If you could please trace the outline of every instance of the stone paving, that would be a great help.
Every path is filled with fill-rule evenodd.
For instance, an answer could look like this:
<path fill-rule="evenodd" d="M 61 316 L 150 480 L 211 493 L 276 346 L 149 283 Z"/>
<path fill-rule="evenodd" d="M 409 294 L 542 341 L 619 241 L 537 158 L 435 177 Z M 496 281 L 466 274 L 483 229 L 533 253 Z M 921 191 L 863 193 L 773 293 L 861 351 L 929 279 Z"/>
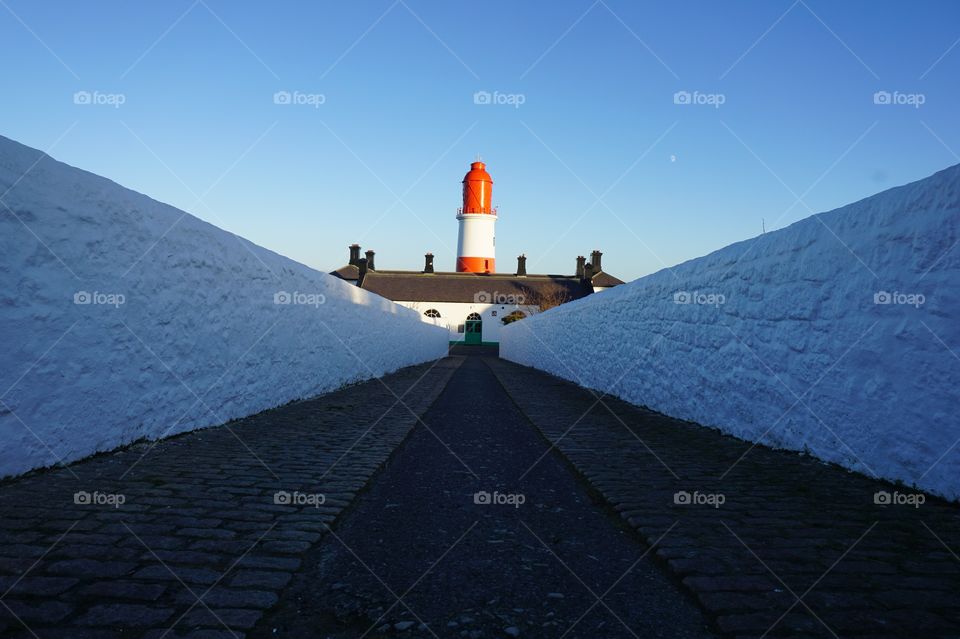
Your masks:
<path fill-rule="evenodd" d="M 386 637 L 477 639 L 505 637 L 630 639 L 637 636 L 676 639 L 705 639 L 715 636 L 693 598 L 681 591 L 651 558 L 651 551 L 612 509 L 597 507 L 595 496 L 556 452 L 542 459 L 547 444 L 519 411 L 480 357 L 469 357 L 371 486 L 310 553 L 279 602 L 250 633 L 252 639 L 280 637 L 287 639 Z"/>
<path fill-rule="evenodd" d="M 360 599 L 380 618 L 370 636 L 559 636 L 577 620 L 572 636 L 707 636 L 711 630 L 725 637 L 960 637 L 960 507 L 785 451 L 770 450 L 587 391 L 560 379 L 503 361 L 480 350 L 460 375 L 461 357 L 452 357 L 212 428 L 0 482 L 0 637 L 200 637 L 319 636 L 329 622 L 330 636 L 361 636 L 342 617 L 315 615 L 332 607 L 353 620 Z M 471 490 L 529 491 L 532 508 L 500 511 L 463 501 Z M 409 609 L 375 591 L 372 573 L 422 596 Z M 373 572 L 346 559 L 345 547 L 361 546 Z M 438 541 L 452 554 L 473 549 L 459 562 L 437 555 Z M 329 600 L 310 600 L 312 577 Z M 421 627 L 412 611 L 425 611 L 432 625 Z M 490 387 L 491 370 L 507 395 Z M 449 381 L 452 396 L 438 400 Z"/>
<path fill-rule="evenodd" d="M 444 387 L 460 360 L 447 359 L 411 368 L 309 400 L 297 402 L 222 426 L 195 432 L 154 443 L 144 443 L 61 468 L 45 470 L 0 484 L 0 637 L 242 637 L 272 605 L 301 564 L 301 558 L 382 465 Z"/>
<path fill-rule="evenodd" d="M 571 463 L 650 544 L 657 540 L 656 557 L 693 593 L 724 635 L 740 637 L 960 637 L 960 510 L 957 506 L 895 485 L 861 476 L 798 454 L 768 449 L 584 390 L 568 382 L 501 360 L 485 358 L 519 408 Z"/>

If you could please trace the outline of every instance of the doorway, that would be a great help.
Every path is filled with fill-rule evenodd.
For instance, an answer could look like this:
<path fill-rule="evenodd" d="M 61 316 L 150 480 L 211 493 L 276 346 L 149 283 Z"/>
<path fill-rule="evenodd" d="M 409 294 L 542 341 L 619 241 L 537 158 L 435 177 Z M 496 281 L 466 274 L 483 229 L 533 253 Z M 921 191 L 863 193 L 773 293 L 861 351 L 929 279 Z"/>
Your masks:
<path fill-rule="evenodd" d="M 465 344 L 481 345 L 482 341 L 482 321 L 481 316 L 477 313 L 470 313 L 465 322 Z"/>

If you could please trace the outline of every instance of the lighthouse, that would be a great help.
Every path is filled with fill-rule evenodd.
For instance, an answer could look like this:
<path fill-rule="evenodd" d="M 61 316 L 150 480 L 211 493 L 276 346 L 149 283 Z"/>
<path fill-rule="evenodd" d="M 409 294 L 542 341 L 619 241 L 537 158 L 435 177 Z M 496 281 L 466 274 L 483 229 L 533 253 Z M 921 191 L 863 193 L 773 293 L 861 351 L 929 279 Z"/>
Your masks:
<path fill-rule="evenodd" d="M 603 270 L 600 250 L 594 250 L 589 261 L 581 255 L 576 258 L 576 271 L 571 275 L 527 273 L 527 255 L 518 255 L 515 271 L 510 264 L 498 274 L 495 267 L 495 225 L 499 214 L 492 204 L 492 179 L 478 156 L 462 180 L 463 202 L 456 215 L 459 227 L 456 272 L 435 268 L 433 252 L 425 252 L 421 270 L 395 270 L 382 267 L 383 257 L 379 255 L 375 266 L 373 250 L 367 250 L 364 258 L 360 244 L 349 245 L 349 263 L 329 274 L 417 312 L 425 322 L 448 328 L 450 344 L 467 345 L 497 344 L 503 326 L 553 307 L 624 283 Z M 572 258 L 568 266 L 575 266 Z"/>
<path fill-rule="evenodd" d="M 479 160 L 472 163 L 470 170 L 463 179 L 463 204 L 457 215 L 459 226 L 456 271 L 470 273 L 495 273 L 495 224 L 497 220 L 497 212 L 491 205 L 493 181 L 485 168 L 485 164 Z"/>

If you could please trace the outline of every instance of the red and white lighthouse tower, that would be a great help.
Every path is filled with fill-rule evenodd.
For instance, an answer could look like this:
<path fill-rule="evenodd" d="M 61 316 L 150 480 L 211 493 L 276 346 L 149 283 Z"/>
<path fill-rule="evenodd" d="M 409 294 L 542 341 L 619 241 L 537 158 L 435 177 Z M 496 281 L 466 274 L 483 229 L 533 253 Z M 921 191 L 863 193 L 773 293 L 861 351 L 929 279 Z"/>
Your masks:
<path fill-rule="evenodd" d="M 470 171 L 463 178 L 463 206 L 458 212 L 457 218 L 459 226 L 456 272 L 491 273 L 495 272 L 495 224 L 497 220 L 497 212 L 491 205 L 491 198 L 493 181 L 485 169 L 485 164 L 479 160 L 472 163 Z"/>

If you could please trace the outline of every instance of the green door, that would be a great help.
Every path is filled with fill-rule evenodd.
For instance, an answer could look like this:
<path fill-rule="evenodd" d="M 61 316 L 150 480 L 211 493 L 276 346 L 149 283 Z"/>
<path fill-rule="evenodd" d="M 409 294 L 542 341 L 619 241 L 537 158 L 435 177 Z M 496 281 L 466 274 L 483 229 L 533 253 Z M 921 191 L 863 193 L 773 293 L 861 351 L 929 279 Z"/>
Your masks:
<path fill-rule="evenodd" d="M 477 313 L 471 313 L 467 320 L 465 322 L 465 344 L 474 344 L 478 345 L 482 343 L 482 321 Z"/>

